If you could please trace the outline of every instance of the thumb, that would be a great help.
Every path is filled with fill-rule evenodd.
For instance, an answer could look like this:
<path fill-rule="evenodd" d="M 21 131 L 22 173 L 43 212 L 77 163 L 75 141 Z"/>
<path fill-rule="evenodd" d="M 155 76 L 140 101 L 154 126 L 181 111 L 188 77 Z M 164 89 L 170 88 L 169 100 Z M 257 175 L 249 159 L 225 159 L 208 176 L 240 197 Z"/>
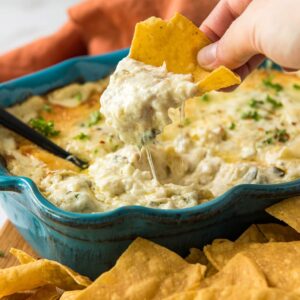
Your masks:
<path fill-rule="evenodd" d="M 201 49 L 198 54 L 198 63 L 206 69 L 214 69 L 219 66 L 223 65 L 231 69 L 235 69 L 247 63 L 252 57 L 260 52 L 255 46 L 255 42 L 254 27 L 252 22 L 247 18 L 243 15 L 242 15 L 233 22 L 221 38 L 221 39 L 216 42 L 209 45 Z"/>

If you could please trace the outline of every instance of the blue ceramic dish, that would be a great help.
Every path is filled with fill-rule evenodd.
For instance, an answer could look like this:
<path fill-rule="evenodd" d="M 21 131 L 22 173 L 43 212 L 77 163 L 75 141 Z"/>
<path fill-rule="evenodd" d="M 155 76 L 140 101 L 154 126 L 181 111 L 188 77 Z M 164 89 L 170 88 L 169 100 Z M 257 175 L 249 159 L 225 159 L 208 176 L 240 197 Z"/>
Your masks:
<path fill-rule="evenodd" d="M 112 267 L 117 259 L 135 237 L 140 236 L 147 238 L 167 247 L 182 255 L 187 254 L 189 247 L 200 247 L 218 237 L 234 238 L 252 222 L 267 222 L 273 219 L 264 212 L 264 208 L 282 199 L 293 196 L 300 195 L 300 180 L 283 184 L 269 185 L 241 185 L 234 187 L 224 194 L 211 201 L 192 208 L 168 210 L 163 210 L 134 206 L 129 206 L 102 213 L 88 214 L 81 214 L 63 211 L 53 205 L 43 197 L 34 183 L 28 178 L 11 176 L 7 173 L 4 164 L 0 162 L 0 203 L 10 220 L 17 228 L 22 235 L 41 256 L 59 261 L 71 267 L 77 271 L 93 278 Z M 0 85 L 0 106 L 5 107 L 21 101 L 33 94 L 43 94 L 51 90 L 75 81 L 86 81 L 95 80 L 108 75 L 114 68 L 120 59 L 127 55 L 127 49 L 100 56 L 75 58 L 31 75 Z"/>

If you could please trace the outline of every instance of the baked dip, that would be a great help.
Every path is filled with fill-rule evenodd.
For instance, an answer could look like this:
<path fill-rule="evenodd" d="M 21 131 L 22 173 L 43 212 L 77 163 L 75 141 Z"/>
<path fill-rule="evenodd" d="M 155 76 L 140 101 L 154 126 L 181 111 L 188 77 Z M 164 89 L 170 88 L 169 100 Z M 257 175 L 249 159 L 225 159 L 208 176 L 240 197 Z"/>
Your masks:
<path fill-rule="evenodd" d="M 220 195 L 235 185 L 246 183 L 264 184 L 285 182 L 300 178 L 300 81 L 298 76 L 260 70 L 251 75 L 238 89 L 231 93 L 213 92 L 186 101 L 185 118 L 181 123 L 179 109 L 169 109 L 168 114 L 172 121 L 156 138 L 156 142 L 147 146 L 152 156 L 158 182 L 153 179 L 148 162 L 146 152 L 137 145 L 124 143 L 115 129 L 106 124 L 104 116 L 100 112 L 99 98 L 108 85 L 108 79 L 82 84 L 73 84 L 54 91 L 44 96 L 35 96 L 7 110 L 67 150 L 90 162 L 90 167 L 82 172 L 70 163 L 44 151 L 26 140 L 1 127 L 0 132 L 1 139 L 0 152 L 7 162 L 8 170 L 13 174 L 32 178 L 47 199 L 62 209 L 75 212 L 101 212 L 128 205 L 139 205 L 156 208 L 166 209 L 191 207 L 212 199 Z"/>

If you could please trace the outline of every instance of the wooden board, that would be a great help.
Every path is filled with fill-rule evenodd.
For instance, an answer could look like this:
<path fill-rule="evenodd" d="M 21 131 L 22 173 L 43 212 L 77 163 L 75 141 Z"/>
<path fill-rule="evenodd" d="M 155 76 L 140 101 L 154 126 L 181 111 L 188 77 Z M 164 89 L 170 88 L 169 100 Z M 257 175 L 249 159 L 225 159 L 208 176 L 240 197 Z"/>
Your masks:
<path fill-rule="evenodd" d="M 17 260 L 11 255 L 9 253 L 10 248 L 17 248 L 22 250 L 29 254 L 34 256 L 37 257 L 37 256 L 31 248 L 18 232 L 15 228 L 10 222 L 6 222 L 2 228 L 0 228 L 0 250 L 4 252 L 4 257 L 0 257 L 0 269 L 5 268 L 16 265 L 18 264 Z"/>

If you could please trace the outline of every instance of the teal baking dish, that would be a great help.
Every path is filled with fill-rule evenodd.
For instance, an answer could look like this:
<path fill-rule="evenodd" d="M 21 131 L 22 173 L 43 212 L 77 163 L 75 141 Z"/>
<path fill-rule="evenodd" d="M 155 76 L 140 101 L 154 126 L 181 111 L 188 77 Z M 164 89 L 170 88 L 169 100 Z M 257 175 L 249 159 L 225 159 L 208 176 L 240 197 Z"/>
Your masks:
<path fill-rule="evenodd" d="M 155 209 L 137 206 L 127 206 L 103 213 L 83 214 L 67 212 L 56 207 L 44 198 L 33 181 L 27 178 L 11 176 L 5 168 L 5 161 L 0 161 L 0 204 L 11 221 L 22 235 L 41 256 L 61 262 L 81 273 L 93 278 L 112 267 L 117 259 L 130 243 L 134 239 L 139 236 L 152 240 L 173 250 L 182 255 L 187 254 L 189 247 L 200 247 L 218 237 L 234 238 L 253 222 L 268 222 L 274 220 L 264 212 L 264 208 L 284 198 L 300 195 L 300 180 L 281 184 L 257 185 L 246 184 L 235 186 L 224 194 L 211 201 L 192 208 L 168 210 Z M 6 107 L 23 100 L 32 94 L 43 94 L 51 90 L 75 81 L 89 81 L 101 78 L 112 72 L 119 60 L 129 54 L 127 49 L 95 57 L 80 57 L 69 60 L 39 72 L 0 85 L 0 106 Z"/>

